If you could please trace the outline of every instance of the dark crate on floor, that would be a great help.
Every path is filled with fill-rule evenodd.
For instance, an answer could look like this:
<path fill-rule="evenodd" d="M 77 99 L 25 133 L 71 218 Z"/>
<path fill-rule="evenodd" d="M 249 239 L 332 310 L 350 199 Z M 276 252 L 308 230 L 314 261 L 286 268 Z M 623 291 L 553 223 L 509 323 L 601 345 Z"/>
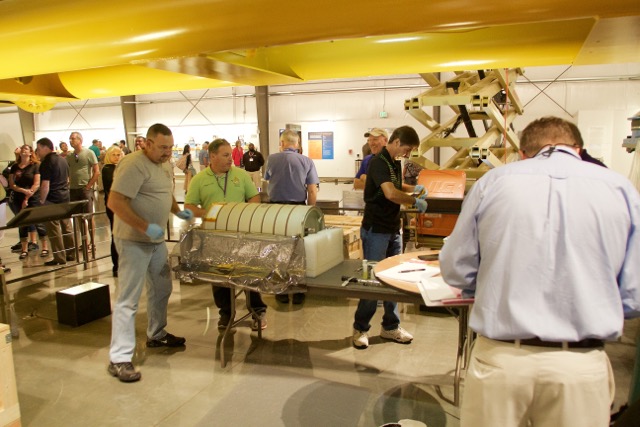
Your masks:
<path fill-rule="evenodd" d="M 111 314 L 109 285 L 92 282 L 81 284 L 56 292 L 57 311 L 59 323 L 65 324 L 71 326 L 79 326 Z"/>

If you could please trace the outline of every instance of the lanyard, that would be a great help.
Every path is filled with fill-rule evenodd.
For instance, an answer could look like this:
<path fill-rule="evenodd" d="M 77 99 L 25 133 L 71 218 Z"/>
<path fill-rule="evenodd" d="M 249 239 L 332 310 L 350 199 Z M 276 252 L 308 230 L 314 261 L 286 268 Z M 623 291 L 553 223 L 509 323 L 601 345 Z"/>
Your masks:
<path fill-rule="evenodd" d="M 381 154 L 380 157 L 384 160 L 388 167 L 389 168 L 391 180 L 394 185 L 395 188 L 400 189 L 402 188 L 402 185 L 401 180 L 396 171 L 394 167 L 385 156 Z"/>
<path fill-rule="evenodd" d="M 221 186 L 220 185 L 218 181 L 218 176 L 214 173 L 215 182 L 220 189 L 223 190 L 223 198 L 226 198 L 227 182 L 228 182 L 227 177 L 228 179 L 228 172 L 229 174 L 228 170 L 225 174 L 224 181 L 224 188 Z"/>

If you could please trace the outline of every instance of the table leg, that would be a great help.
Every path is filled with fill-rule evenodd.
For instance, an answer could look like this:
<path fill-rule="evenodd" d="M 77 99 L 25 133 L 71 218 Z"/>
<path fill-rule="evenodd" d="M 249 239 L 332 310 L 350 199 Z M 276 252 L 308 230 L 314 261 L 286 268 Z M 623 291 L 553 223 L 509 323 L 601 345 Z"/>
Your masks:
<path fill-rule="evenodd" d="M 458 317 L 459 334 L 454 381 L 454 405 L 459 407 L 460 399 L 460 392 L 461 372 L 463 365 L 466 366 L 467 343 L 469 339 L 468 332 L 468 320 L 469 306 L 460 306 Z"/>
<path fill-rule="evenodd" d="M 220 355 L 221 367 L 225 368 L 226 364 L 225 353 L 225 341 L 227 336 L 231 330 L 235 323 L 236 307 L 236 293 L 234 288 L 230 286 L 230 318 L 228 323 L 222 335 L 220 343 Z"/>
<path fill-rule="evenodd" d="M 236 310 L 237 297 L 244 291 L 246 300 L 249 301 L 249 290 L 242 289 L 238 290 L 233 286 L 230 286 L 230 317 L 229 322 L 220 340 L 220 354 L 221 366 L 223 369 L 226 365 L 225 350 L 224 346 L 226 339 L 232 328 L 244 320 L 253 316 L 257 316 L 257 314 L 252 307 L 248 308 L 248 313 L 236 319 L 237 308 Z M 258 334 L 259 338 L 262 338 L 262 331 L 259 327 Z"/>

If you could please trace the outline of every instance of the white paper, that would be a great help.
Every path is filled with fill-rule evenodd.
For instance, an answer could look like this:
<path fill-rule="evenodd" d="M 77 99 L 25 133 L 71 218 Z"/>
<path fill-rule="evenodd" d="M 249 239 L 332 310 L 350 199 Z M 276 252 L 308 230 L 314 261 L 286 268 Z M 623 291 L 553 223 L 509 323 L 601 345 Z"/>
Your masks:
<path fill-rule="evenodd" d="M 397 280 L 416 283 L 440 273 L 439 267 L 417 262 L 405 262 L 396 266 L 380 272 L 376 273 L 376 276 L 384 280 L 387 279 Z"/>
<path fill-rule="evenodd" d="M 430 305 L 430 303 L 440 301 L 446 299 L 450 299 L 459 298 L 459 292 L 457 292 L 448 285 L 441 276 L 437 276 L 424 279 L 417 284 L 424 301 L 426 305 Z"/>

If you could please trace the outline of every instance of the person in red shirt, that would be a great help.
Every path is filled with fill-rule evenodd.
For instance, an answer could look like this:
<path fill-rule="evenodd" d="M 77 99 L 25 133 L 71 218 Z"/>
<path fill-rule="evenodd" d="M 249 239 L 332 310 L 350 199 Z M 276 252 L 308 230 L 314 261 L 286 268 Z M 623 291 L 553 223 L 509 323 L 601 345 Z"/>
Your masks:
<path fill-rule="evenodd" d="M 235 146 L 232 151 L 232 158 L 235 166 L 238 167 L 243 167 L 243 159 L 244 151 L 242 147 L 241 146 L 241 142 L 242 141 L 238 140 L 235 142 Z"/>

